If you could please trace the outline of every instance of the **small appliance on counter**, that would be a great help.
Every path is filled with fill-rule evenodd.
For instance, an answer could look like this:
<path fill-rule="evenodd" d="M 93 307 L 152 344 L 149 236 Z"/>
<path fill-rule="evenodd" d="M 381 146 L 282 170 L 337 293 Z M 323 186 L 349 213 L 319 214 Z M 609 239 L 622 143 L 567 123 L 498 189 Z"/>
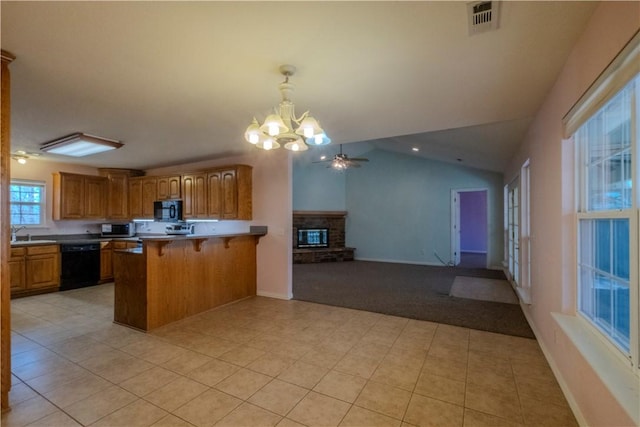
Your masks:
<path fill-rule="evenodd" d="M 164 200 L 160 201 L 154 201 L 154 220 L 160 222 L 177 222 L 182 221 L 182 200 Z"/>
<path fill-rule="evenodd" d="M 135 234 L 135 223 L 106 223 L 101 225 L 101 237 L 133 237 Z"/>
<path fill-rule="evenodd" d="M 194 225 L 185 223 L 176 223 L 174 224 L 170 224 L 166 226 L 166 234 L 171 235 L 188 235 L 194 233 Z"/>

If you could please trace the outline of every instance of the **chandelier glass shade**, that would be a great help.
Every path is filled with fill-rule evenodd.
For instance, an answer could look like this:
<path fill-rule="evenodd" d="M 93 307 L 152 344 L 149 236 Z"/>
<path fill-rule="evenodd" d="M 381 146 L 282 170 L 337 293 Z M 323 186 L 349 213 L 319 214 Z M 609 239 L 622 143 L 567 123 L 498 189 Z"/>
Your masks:
<path fill-rule="evenodd" d="M 289 77 L 295 73 L 296 68 L 291 65 L 282 65 L 280 71 L 285 77 L 285 81 L 278 85 L 283 99 L 273 113 L 267 116 L 261 126 L 255 117 L 244 133 L 246 141 L 259 148 L 267 150 L 275 149 L 281 146 L 288 150 L 295 151 L 305 151 L 310 146 L 326 145 L 331 142 L 315 118 L 309 115 L 308 111 L 304 112 L 300 117 L 296 117 L 294 105 L 290 98 L 294 88 L 293 84 L 289 83 Z"/>

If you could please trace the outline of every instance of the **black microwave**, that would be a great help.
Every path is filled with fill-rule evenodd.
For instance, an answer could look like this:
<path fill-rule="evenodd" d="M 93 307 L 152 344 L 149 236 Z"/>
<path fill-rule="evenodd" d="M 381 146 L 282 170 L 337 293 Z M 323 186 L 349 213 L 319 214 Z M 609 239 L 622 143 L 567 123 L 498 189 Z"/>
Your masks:
<path fill-rule="evenodd" d="M 161 201 L 154 201 L 154 220 L 161 222 L 175 222 L 182 221 L 182 200 L 165 200 Z"/>

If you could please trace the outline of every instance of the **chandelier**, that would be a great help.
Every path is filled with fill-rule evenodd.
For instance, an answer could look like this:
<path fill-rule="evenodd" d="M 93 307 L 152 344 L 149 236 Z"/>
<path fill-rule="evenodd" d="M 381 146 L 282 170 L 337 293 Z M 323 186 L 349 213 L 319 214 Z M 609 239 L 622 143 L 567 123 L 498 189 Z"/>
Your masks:
<path fill-rule="evenodd" d="M 245 139 L 250 143 L 261 149 L 269 150 L 279 148 L 282 144 L 285 149 L 293 151 L 306 151 L 309 145 L 314 146 L 328 145 L 331 141 L 320 127 L 316 119 L 309 115 L 308 111 L 304 112 L 298 119 L 295 115 L 295 107 L 290 98 L 295 86 L 289 82 L 289 77 L 295 73 L 296 69 L 294 65 L 282 65 L 279 70 L 281 74 L 285 76 L 285 80 L 279 86 L 282 98 L 278 108 L 265 119 L 264 123 L 260 125 L 255 117 L 245 132 Z"/>

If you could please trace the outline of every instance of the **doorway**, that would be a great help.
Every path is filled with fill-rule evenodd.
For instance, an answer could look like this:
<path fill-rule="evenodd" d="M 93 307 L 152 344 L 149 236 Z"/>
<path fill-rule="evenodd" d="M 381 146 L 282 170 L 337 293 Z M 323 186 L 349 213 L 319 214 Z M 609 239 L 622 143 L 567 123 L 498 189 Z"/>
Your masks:
<path fill-rule="evenodd" d="M 488 189 L 453 189 L 452 194 L 452 254 L 451 258 L 455 266 L 474 268 L 488 268 Z"/>

